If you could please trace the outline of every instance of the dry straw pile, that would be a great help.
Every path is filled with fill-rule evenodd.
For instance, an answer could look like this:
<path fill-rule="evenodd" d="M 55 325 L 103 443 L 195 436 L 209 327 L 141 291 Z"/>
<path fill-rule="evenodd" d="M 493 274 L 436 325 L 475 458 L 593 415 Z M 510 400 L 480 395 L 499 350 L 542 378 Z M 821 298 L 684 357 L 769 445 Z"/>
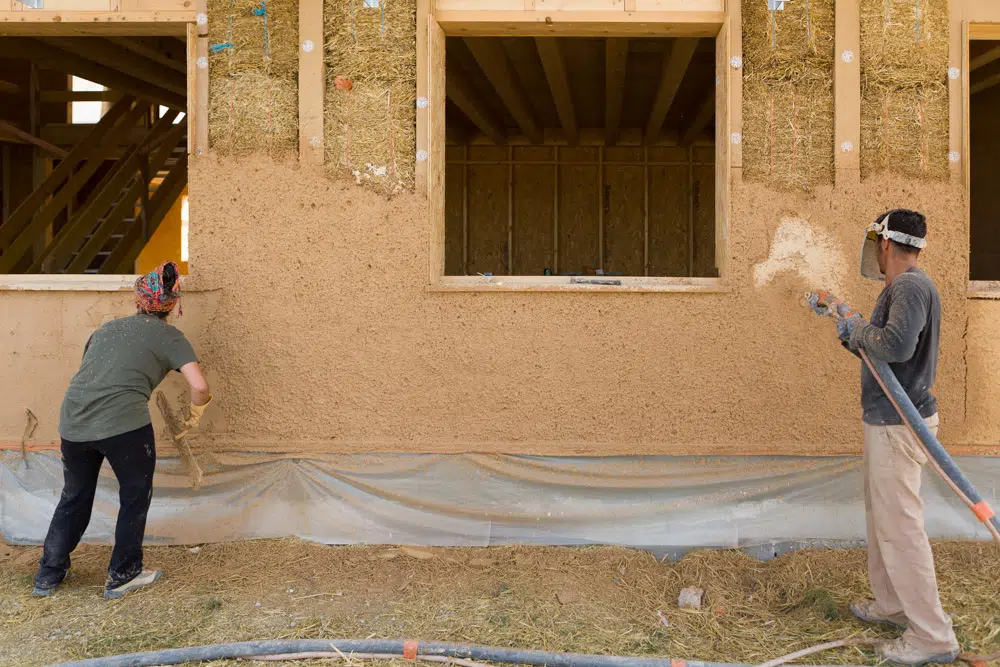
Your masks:
<path fill-rule="evenodd" d="M 326 163 L 330 169 L 342 173 L 346 169 L 359 181 L 388 195 L 414 186 L 416 86 L 416 0 L 327 0 L 325 7 L 326 33 L 326 57 L 328 80 L 325 111 Z"/>
<path fill-rule="evenodd" d="M 210 84 L 210 143 L 213 149 L 225 154 L 242 154 L 259 151 L 280 155 L 296 151 L 298 140 L 298 0 L 209 0 Z"/>
<path fill-rule="evenodd" d="M 948 0 L 861 0 L 862 110 L 862 145 L 861 164 L 863 175 L 885 170 L 925 178 L 943 179 L 948 172 L 949 118 L 947 81 L 949 41 Z"/>
<path fill-rule="evenodd" d="M 833 87 L 834 31 L 835 21 L 834 0 L 786 0 L 783 10 L 769 10 L 764 0 L 743 0 L 743 171 L 747 178 L 786 188 L 801 189 L 832 182 L 833 176 L 834 114 Z"/>

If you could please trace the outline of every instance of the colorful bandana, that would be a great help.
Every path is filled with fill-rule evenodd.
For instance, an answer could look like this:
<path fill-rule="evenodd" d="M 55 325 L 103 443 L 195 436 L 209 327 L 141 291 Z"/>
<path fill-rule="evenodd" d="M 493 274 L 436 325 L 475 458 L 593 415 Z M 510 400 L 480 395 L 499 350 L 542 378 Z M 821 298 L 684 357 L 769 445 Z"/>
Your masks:
<path fill-rule="evenodd" d="M 166 262 L 158 267 L 153 271 L 137 279 L 135 284 L 136 302 L 137 306 L 144 311 L 154 313 L 170 312 L 180 299 L 179 271 L 175 262 Z M 164 268 L 172 264 L 178 277 L 178 281 L 174 286 L 173 290 L 168 292 L 164 285 L 163 276 Z M 179 314 L 183 314 L 181 309 Z"/>

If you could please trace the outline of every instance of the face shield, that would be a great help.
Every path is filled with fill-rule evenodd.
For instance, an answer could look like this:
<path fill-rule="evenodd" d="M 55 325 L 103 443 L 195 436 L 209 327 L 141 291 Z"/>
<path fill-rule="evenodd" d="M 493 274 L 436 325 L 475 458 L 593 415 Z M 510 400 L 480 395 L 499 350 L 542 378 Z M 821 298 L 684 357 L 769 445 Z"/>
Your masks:
<path fill-rule="evenodd" d="M 860 262 L 860 273 L 865 278 L 885 281 L 885 276 L 878 265 L 878 244 L 882 238 L 920 249 L 924 248 L 926 244 L 926 239 L 909 235 L 901 232 L 888 229 L 890 214 L 887 214 L 884 218 L 872 224 L 866 231 L 861 249 Z"/>

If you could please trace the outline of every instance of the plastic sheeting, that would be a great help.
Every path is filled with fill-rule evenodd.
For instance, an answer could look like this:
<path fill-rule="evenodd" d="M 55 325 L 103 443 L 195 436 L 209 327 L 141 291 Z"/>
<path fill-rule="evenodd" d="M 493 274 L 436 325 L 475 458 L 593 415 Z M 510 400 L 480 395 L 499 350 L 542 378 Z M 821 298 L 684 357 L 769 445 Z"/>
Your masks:
<path fill-rule="evenodd" d="M 292 536 L 332 544 L 371 543 L 453 546 L 481 546 L 511 543 L 564 545 L 617 544 L 669 552 L 694 547 L 733 547 L 814 541 L 852 542 L 865 539 L 861 462 L 860 458 L 740 457 L 545 458 L 490 455 L 334 455 L 303 458 L 289 455 L 242 454 L 211 456 L 201 490 L 193 490 L 178 459 L 161 459 L 157 465 L 154 496 L 147 527 L 147 543 L 178 544 Z M 5 453 L 0 461 L 0 532 L 12 543 L 42 542 L 63 482 L 58 452 Z M 989 538 L 970 512 L 930 470 L 923 480 L 927 530 L 933 538 Z M 117 508 L 117 482 L 105 464 L 86 541 L 112 542 Z M 969 457 L 957 461 L 981 491 L 996 506 L 995 480 L 1000 479 L 1000 459 Z"/>

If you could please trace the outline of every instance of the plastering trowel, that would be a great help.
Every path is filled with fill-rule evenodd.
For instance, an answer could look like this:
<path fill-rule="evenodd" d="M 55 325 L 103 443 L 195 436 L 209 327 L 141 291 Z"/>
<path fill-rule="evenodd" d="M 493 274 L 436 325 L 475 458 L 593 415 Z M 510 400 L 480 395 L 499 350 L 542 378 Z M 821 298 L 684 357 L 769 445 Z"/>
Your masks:
<path fill-rule="evenodd" d="M 203 476 L 202 471 L 186 439 L 186 433 L 181 425 L 183 421 L 180 416 L 172 411 L 166 397 L 162 391 L 156 391 L 156 403 L 165 422 L 174 444 L 189 475 L 192 487 L 196 490 L 200 488 Z"/>

